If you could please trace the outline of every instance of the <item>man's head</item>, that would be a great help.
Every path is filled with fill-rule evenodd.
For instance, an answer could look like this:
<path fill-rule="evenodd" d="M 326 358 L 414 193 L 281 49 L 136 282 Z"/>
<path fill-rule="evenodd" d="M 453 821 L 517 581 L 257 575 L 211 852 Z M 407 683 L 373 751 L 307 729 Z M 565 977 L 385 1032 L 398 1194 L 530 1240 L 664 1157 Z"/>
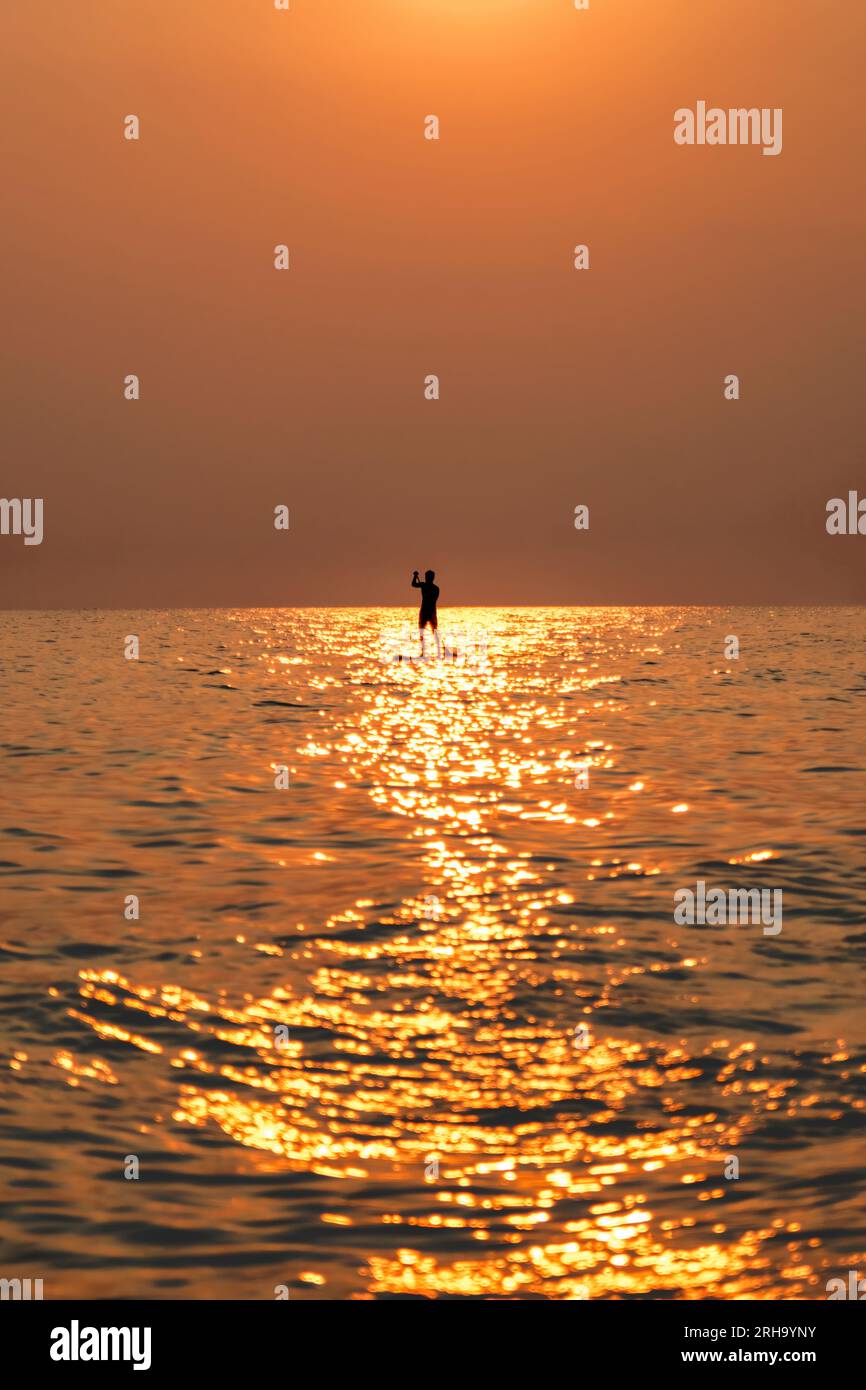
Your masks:
<path fill-rule="evenodd" d="M 428 582 L 432 582 L 435 578 L 435 572 L 431 570 L 427 570 L 425 573 L 425 580 Z"/>

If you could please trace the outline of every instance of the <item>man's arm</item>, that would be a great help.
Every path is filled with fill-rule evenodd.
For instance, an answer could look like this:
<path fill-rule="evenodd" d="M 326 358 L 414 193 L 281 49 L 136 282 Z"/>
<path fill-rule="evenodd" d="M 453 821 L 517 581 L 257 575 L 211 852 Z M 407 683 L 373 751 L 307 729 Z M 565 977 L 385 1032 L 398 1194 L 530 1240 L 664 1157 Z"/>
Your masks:
<path fill-rule="evenodd" d="M 413 572 L 412 587 L 416 587 L 421 588 L 422 584 L 419 578 L 418 571 Z"/>

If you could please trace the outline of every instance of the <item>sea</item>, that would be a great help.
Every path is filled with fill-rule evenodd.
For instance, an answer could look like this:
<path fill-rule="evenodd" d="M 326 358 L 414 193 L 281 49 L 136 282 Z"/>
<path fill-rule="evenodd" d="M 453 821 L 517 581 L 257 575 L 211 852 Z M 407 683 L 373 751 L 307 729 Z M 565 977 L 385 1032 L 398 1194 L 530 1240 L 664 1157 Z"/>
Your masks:
<path fill-rule="evenodd" d="M 866 957 L 866 611 L 862 608 L 516 608 L 443 609 L 439 648 L 429 638 L 423 655 L 406 608 L 9 612 L 0 614 L 0 1276 L 44 1279 L 44 1298 L 288 1299 L 823 1299 L 830 1279 L 866 1272 L 866 1017 L 863 1006 Z M 702 889 L 780 891 L 780 931 L 770 934 L 760 917 L 678 925 L 675 895 Z"/>

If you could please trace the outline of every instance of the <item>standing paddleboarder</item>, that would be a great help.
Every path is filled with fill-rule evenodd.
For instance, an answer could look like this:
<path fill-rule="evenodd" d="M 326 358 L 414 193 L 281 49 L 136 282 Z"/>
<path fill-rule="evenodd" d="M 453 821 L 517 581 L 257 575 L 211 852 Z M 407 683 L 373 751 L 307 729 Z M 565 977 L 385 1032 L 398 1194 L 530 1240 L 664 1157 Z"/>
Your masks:
<path fill-rule="evenodd" d="M 435 583 L 435 571 L 427 570 L 423 581 L 419 579 L 419 571 L 413 572 L 412 587 L 421 589 L 421 604 L 419 612 L 419 634 L 421 646 L 421 656 L 424 657 L 424 630 L 429 625 L 434 635 L 436 644 L 437 656 L 441 657 L 441 644 L 438 631 L 437 601 L 439 596 L 440 589 Z"/>

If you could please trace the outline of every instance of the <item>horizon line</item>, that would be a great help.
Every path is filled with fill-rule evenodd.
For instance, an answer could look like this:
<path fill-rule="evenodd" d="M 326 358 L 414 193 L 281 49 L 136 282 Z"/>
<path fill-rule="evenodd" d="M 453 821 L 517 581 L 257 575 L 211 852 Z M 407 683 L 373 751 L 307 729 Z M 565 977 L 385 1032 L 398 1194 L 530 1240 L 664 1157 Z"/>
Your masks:
<path fill-rule="evenodd" d="M 246 611 L 253 612 L 267 611 L 296 612 L 325 610 L 342 611 L 363 611 L 373 609 L 407 609 L 413 613 L 418 605 L 402 603 L 337 604 L 329 603 L 283 604 L 188 604 L 178 603 L 159 606 L 123 605 L 84 605 L 57 607 L 0 607 L 0 615 L 19 613 L 41 613 L 48 614 L 98 612 Z M 624 610 L 637 609 L 652 609 L 761 608 L 765 609 L 788 608 L 794 609 L 865 608 L 866 601 L 854 602 L 837 601 L 828 602 L 786 601 L 688 602 L 671 601 L 663 603 L 627 602 L 609 603 L 450 603 L 441 610 L 442 615 L 452 609 L 475 608 L 485 610 L 509 609 L 528 610 L 548 609 L 552 610 L 573 609 L 589 610 L 608 609 Z"/>

